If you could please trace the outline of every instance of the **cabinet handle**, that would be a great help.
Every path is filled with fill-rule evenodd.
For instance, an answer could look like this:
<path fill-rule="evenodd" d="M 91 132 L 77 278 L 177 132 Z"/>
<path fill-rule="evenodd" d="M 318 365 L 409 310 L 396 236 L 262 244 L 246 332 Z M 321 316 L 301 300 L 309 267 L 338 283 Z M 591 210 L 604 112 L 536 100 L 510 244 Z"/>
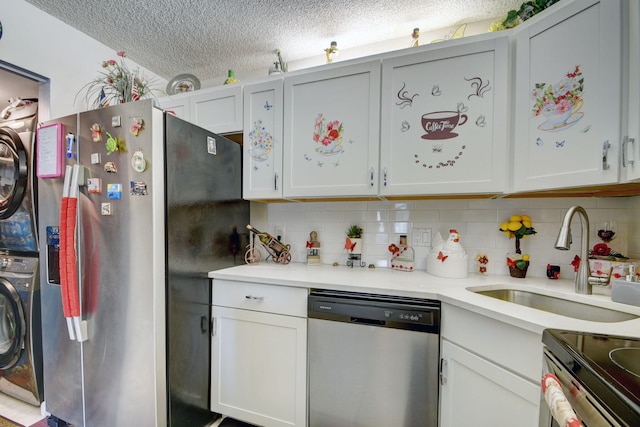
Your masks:
<path fill-rule="evenodd" d="M 635 139 L 625 136 L 622 143 L 622 161 L 623 167 L 627 167 L 629 165 L 633 165 L 634 161 L 634 155 L 633 157 L 634 151 L 633 146 L 635 143 Z M 631 156 L 628 156 L 628 144 L 631 144 L 632 146 Z"/>
<path fill-rule="evenodd" d="M 215 317 L 212 317 L 211 322 L 211 335 L 213 338 L 216 334 L 216 332 L 215 325 L 216 327 Z"/>
<path fill-rule="evenodd" d="M 387 177 L 388 172 L 386 167 L 385 166 L 383 173 L 383 186 L 386 187 L 388 182 Z"/>
<path fill-rule="evenodd" d="M 602 162 L 603 170 L 607 170 L 611 167 L 608 163 L 608 151 L 611 146 L 608 140 L 604 141 L 603 140 L 602 155 Z"/>
<path fill-rule="evenodd" d="M 206 316 L 201 316 L 201 331 L 203 334 L 207 332 L 207 328 L 209 327 L 209 322 Z"/>
<path fill-rule="evenodd" d="M 276 172 L 274 175 L 274 190 L 278 191 L 278 175 Z"/>
<path fill-rule="evenodd" d="M 371 167 L 370 172 L 370 186 L 373 187 L 374 187 L 374 169 L 375 168 Z"/>
<path fill-rule="evenodd" d="M 264 297 L 260 296 L 259 298 L 258 296 L 246 295 L 245 298 L 250 300 L 263 301 L 264 299 Z"/>
<path fill-rule="evenodd" d="M 440 370 L 439 375 L 440 383 L 441 385 L 445 385 L 447 381 L 446 374 L 447 364 L 448 364 L 447 360 L 446 360 L 442 358 L 440 361 Z"/>

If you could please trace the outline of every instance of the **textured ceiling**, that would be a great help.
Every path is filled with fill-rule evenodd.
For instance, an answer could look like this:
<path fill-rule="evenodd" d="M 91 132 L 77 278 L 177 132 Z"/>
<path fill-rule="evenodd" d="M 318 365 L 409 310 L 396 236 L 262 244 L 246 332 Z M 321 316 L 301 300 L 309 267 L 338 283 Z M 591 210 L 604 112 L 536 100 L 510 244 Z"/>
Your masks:
<path fill-rule="evenodd" d="M 124 50 L 133 61 L 167 79 L 182 73 L 192 73 L 202 81 L 225 75 L 227 69 L 246 70 L 266 69 L 275 59 L 275 49 L 280 49 L 284 60 L 289 62 L 322 54 L 332 40 L 337 40 L 339 49 L 348 49 L 386 40 L 409 36 L 414 27 L 418 27 L 424 32 L 460 24 L 506 16 L 507 11 L 518 8 L 523 0 L 234 0 L 25 0 L 29 3 L 85 33 L 116 51 Z"/>

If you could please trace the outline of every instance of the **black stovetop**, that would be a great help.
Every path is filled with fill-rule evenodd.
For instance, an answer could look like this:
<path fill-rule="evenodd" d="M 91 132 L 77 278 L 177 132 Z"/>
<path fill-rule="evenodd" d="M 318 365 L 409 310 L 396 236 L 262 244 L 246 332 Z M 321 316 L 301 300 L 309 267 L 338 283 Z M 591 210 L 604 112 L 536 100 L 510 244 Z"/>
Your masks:
<path fill-rule="evenodd" d="M 543 334 L 543 342 L 549 349 L 584 386 L 609 409 L 630 425 L 640 425 L 640 339 L 627 337 L 596 334 L 582 332 L 555 330 L 545 330 Z"/>

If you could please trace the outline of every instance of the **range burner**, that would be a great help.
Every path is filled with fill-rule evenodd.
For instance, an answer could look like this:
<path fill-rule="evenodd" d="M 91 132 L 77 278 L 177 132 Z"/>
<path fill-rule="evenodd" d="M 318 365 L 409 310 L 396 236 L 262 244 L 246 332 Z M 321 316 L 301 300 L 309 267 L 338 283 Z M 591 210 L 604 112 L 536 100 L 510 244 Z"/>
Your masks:
<path fill-rule="evenodd" d="M 613 363 L 623 370 L 639 378 L 640 378 L 640 348 L 618 348 L 610 351 L 609 356 Z"/>

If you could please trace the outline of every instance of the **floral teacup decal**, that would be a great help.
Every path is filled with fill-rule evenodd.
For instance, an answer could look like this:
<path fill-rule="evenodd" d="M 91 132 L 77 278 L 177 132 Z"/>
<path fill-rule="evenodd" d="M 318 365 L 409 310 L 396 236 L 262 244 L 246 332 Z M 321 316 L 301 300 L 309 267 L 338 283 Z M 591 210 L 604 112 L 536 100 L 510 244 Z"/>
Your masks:
<path fill-rule="evenodd" d="M 547 119 L 539 126 L 539 130 L 548 131 L 556 131 L 571 126 L 580 120 L 584 113 L 580 112 L 584 102 L 582 96 L 584 89 L 584 81 L 579 64 L 576 68 L 555 84 L 536 83 L 531 95 L 534 101 L 532 112 L 535 117 L 542 116 Z"/>
<path fill-rule="evenodd" d="M 254 122 L 254 129 L 249 134 L 249 153 L 252 158 L 257 161 L 262 161 L 266 160 L 273 147 L 273 137 L 264 127 L 261 120 Z"/>
<path fill-rule="evenodd" d="M 315 150 L 321 154 L 328 155 L 338 154 L 343 151 L 342 143 L 343 139 L 342 135 L 343 129 L 342 123 L 336 120 L 328 122 L 321 112 L 316 118 L 315 123 L 313 137 L 314 142 L 321 145 Z"/>

